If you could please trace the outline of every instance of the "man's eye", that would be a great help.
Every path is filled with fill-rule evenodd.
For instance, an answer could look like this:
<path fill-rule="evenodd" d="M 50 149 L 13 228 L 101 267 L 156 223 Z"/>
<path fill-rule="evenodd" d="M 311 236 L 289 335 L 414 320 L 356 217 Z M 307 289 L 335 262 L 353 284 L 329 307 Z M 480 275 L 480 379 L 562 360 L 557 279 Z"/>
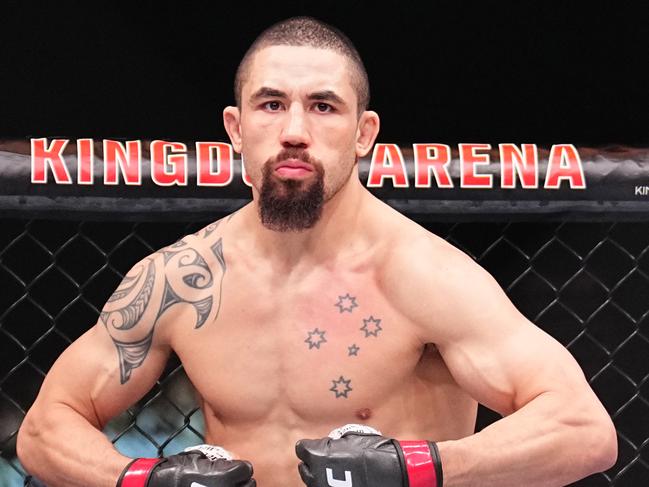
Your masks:
<path fill-rule="evenodd" d="M 262 106 L 267 109 L 271 111 L 276 111 L 280 109 L 281 108 L 281 104 L 279 102 L 275 101 L 269 101 L 271 102 L 267 102 Z"/>
<path fill-rule="evenodd" d="M 330 105 L 326 103 L 317 103 L 316 106 L 317 111 L 322 113 L 331 112 L 333 111 L 333 107 Z"/>

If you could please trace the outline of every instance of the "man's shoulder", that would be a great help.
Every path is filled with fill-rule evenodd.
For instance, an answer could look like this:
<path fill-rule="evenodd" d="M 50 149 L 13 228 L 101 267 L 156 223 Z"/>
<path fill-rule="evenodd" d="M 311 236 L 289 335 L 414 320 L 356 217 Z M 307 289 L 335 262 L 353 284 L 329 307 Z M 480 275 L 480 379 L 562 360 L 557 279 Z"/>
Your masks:
<path fill-rule="evenodd" d="M 404 223 L 390 242 L 390 249 L 386 252 L 380 275 L 380 279 L 385 295 L 389 296 L 395 306 L 415 320 L 416 315 L 429 316 L 439 313 L 442 309 L 446 309 L 449 302 L 460 303 L 473 293 L 492 285 L 492 277 L 468 255 L 451 243 L 412 221 L 410 225 Z"/>
<path fill-rule="evenodd" d="M 473 259 L 453 244 L 405 216 L 401 215 L 386 230 L 386 250 L 383 271 L 394 274 L 407 274 L 414 278 L 418 277 L 425 277 L 434 278 L 452 270 L 464 270 L 478 267 Z"/>
<path fill-rule="evenodd" d="M 141 265 L 137 265 L 133 268 L 145 269 L 150 288 L 146 293 L 146 305 L 151 308 L 151 321 L 166 326 L 171 323 L 183 323 L 188 320 L 178 320 L 178 313 L 185 313 L 192 309 L 191 315 L 197 329 L 207 322 L 216 318 L 220 304 L 221 287 L 226 268 L 226 264 L 222 246 L 222 238 L 219 230 L 222 220 L 207 225 L 196 232 L 187 235 L 173 243 L 156 251 L 141 261 Z M 130 282 L 144 273 L 141 269 L 125 280 L 123 287 L 131 286 Z"/>
<path fill-rule="evenodd" d="M 223 235 L 223 230 L 227 217 L 225 217 L 208 224 L 197 230 L 192 233 L 187 234 L 170 244 L 157 250 L 149 257 L 160 259 L 167 260 L 174 254 L 195 252 L 204 256 L 216 251 L 216 247 L 222 245 Z"/>
<path fill-rule="evenodd" d="M 378 200 L 373 213 L 373 217 L 383 236 L 386 252 L 386 263 L 409 267 L 411 265 L 418 267 L 423 263 L 420 257 L 426 259 L 427 262 L 438 263 L 440 259 L 451 258 L 470 259 L 467 255 L 452 244 L 400 212 L 383 201 Z M 430 260 L 435 257 L 434 262 Z"/>
<path fill-rule="evenodd" d="M 165 287 L 164 293 L 168 293 L 173 286 L 188 296 L 206 287 L 213 282 L 216 275 L 222 275 L 225 270 L 225 258 L 223 253 L 222 234 L 219 230 L 223 219 L 208 224 L 193 233 L 189 233 L 174 242 L 156 250 L 135 263 L 127 274 L 122 285 L 126 285 L 142 275 L 147 275 L 152 287 L 151 292 L 156 295 L 155 289 Z"/>
<path fill-rule="evenodd" d="M 221 219 L 207 225 L 193 233 L 187 234 L 175 242 L 156 251 L 151 257 L 159 262 L 164 269 L 165 275 L 169 278 L 182 278 L 185 274 L 195 272 L 204 273 L 206 277 L 225 269 L 225 260 L 223 252 L 223 233 L 221 227 L 225 219 Z"/>

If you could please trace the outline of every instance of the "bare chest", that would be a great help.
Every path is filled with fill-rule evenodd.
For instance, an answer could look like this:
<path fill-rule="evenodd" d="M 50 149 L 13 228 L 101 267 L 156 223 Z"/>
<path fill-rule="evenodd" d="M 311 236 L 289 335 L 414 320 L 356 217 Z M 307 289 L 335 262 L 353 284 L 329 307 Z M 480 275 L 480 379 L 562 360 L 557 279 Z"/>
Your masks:
<path fill-rule="evenodd" d="M 197 330 L 188 330 L 177 338 L 174 345 L 184 364 L 190 378 L 214 414 L 223 421 L 240 420 L 285 422 L 287 427 L 299 427 L 300 422 L 326 422 L 363 415 L 365 410 L 377 412 L 412 382 L 422 348 L 411 327 L 367 275 L 321 273 L 287 285 L 234 275 L 224 281 L 219 318 Z"/>

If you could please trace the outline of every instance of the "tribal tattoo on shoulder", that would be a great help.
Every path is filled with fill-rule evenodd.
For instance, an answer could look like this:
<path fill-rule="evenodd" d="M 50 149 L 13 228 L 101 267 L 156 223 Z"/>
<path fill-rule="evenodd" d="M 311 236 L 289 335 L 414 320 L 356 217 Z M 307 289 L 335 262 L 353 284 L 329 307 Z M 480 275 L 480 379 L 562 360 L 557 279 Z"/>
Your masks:
<path fill-rule="evenodd" d="M 194 236 L 204 238 L 206 238 L 214 232 L 218 227 L 222 220 L 218 220 L 218 221 L 212 223 L 195 233 Z"/>
<path fill-rule="evenodd" d="M 208 247 L 212 255 L 206 258 L 193 246 L 183 239 L 155 253 L 134 266 L 108 300 L 100 315 L 100 319 L 110 335 L 118 351 L 121 384 L 129 380 L 132 370 L 142 365 L 150 349 L 156 324 L 163 314 L 176 304 L 191 305 L 195 311 L 194 330 L 202 327 L 208 320 L 212 322 L 217 319 L 221 305 L 223 281 L 226 270 L 222 237 Z M 204 240 L 213 233 L 219 221 L 199 231 L 196 236 Z"/>

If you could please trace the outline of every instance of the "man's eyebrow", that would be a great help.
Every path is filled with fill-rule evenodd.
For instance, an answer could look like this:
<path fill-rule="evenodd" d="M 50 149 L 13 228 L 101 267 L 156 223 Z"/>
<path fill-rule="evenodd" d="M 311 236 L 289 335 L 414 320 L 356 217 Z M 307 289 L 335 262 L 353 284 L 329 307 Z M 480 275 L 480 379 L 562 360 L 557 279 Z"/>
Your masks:
<path fill-rule="evenodd" d="M 346 105 L 345 101 L 338 95 L 334 91 L 330 90 L 325 90 L 321 91 L 314 92 L 308 95 L 308 99 L 318 101 L 331 101 L 341 105 Z"/>
<path fill-rule="evenodd" d="M 254 101 L 254 100 L 262 98 L 274 97 L 281 98 L 286 98 L 287 94 L 280 90 L 268 87 L 262 87 L 251 95 L 250 99 Z"/>

